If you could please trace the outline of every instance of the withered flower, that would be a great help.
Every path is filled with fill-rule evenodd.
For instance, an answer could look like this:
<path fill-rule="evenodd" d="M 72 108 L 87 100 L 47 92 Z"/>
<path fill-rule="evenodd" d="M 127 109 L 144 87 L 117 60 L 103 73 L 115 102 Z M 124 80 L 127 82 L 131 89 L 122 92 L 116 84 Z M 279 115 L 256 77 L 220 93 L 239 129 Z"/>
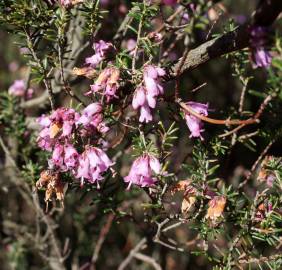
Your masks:
<path fill-rule="evenodd" d="M 182 180 L 176 183 L 169 191 L 171 195 L 169 201 L 173 201 L 170 204 L 171 208 L 173 206 L 177 208 L 174 210 L 178 209 L 177 212 L 180 212 L 185 215 L 192 212 L 193 209 L 196 202 L 196 198 L 197 190 L 191 185 L 191 181 L 192 180 L 188 179 L 186 180 Z"/>
<path fill-rule="evenodd" d="M 255 217 L 255 221 L 256 221 L 260 222 L 264 220 L 267 216 L 273 209 L 272 203 L 267 201 L 260 203 L 257 208 L 256 210 Z"/>
<path fill-rule="evenodd" d="M 220 216 L 221 217 L 225 207 L 226 203 L 226 197 L 224 196 L 215 196 L 208 202 L 209 207 L 207 211 L 206 218 L 207 218 L 213 221 L 217 220 Z"/>
<path fill-rule="evenodd" d="M 59 173 L 52 170 L 45 170 L 41 172 L 39 180 L 36 183 L 36 188 L 38 189 L 42 188 L 46 188 L 45 195 L 45 200 L 47 208 L 48 206 L 48 202 L 52 200 L 53 193 L 55 195 L 56 199 L 60 201 L 63 206 L 64 194 L 64 185 L 61 181 L 59 174 Z"/>
<path fill-rule="evenodd" d="M 83 76 L 90 79 L 94 79 L 97 75 L 97 71 L 94 69 L 90 67 L 84 67 L 80 68 L 74 67 L 72 71 L 73 74 L 79 76 Z"/>
<path fill-rule="evenodd" d="M 272 187 L 274 182 L 276 178 L 276 177 L 272 170 L 270 170 L 266 167 L 268 167 L 268 163 L 273 160 L 273 156 L 266 156 L 262 162 L 261 165 L 258 175 L 257 179 L 261 182 L 264 182 L 268 185 L 266 186 Z"/>

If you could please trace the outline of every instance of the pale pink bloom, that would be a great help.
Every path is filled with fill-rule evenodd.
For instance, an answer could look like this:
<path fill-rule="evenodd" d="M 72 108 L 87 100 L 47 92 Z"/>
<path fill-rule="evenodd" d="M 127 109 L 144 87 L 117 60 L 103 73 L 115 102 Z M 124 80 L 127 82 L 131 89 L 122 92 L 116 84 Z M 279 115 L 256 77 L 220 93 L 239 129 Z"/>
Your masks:
<path fill-rule="evenodd" d="M 148 154 L 144 154 L 136 159 L 133 163 L 129 173 L 125 178 L 124 176 L 124 182 L 129 183 L 128 188 L 129 189 L 130 188 L 132 184 L 137 185 L 143 187 L 148 187 L 154 185 L 157 180 L 157 178 L 153 176 L 152 177 L 152 173 L 159 174 L 161 170 L 161 166 L 157 158 L 153 156 Z"/>
<path fill-rule="evenodd" d="M 140 115 L 139 120 L 140 122 L 144 122 L 148 123 L 148 122 L 152 121 L 153 117 L 152 116 L 151 111 L 148 105 L 146 104 L 140 108 Z"/>
<path fill-rule="evenodd" d="M 140 114 L 139 121 L 148 123 L 148 122 L 152 121 L 152 116 L 150 108 L 148 102 L 148 98 L 146 89 L 142 86 L 141 86 L 136 89 L 133 97 L 132 104 L 133 108 L 136 110 L 140 108 Z"/>
<path fill-rule="evenodd" d="M 78 163 L 79 154 L 78 153 L 72 144 L 67 144 L 64 148 L 64 162 L 67 169 L 67 170 L 71 170 L 75 169 Z"/>
<path fill-rule="evenodd" d="M 130 52 L 131 52 L 135 49 L 136 45 L 136 40 L 134 39 L 130 39 L 126 41 L 126 49 Z"/>
<path fill-rule="evenodd" d="M 60 144 L 56 144 L 53 151 L 52 156 L 50 163 L 51 164 L 56 167 L 60 169 L 62 171 L 66 171 L 66 167 L 64 165 L 64 155 L 63 157 L 64 151 L 64 146 Z"/>
<path fill-rule="evenodd" d="M 163 94 L 163 88 L 161 84 L 161 78 L 166 74 L 164 69 L 151 65 L 145 66 L 143 76 L 146 89 L 149 95 L 153 97 L 156 97 L 162 94 Z"/>
<path fill-rule="evenodd" d="M 60 4 L 67 7 L 71 5 L 72 5 L 72 1 L 70 0 L 60 0 Z"/>
<path fill-rule="evenodd" d="M 102 112 L 102 105 L 99 103 L 93 103 L 89 105 L 81 112 L 81 115 L 79 119 L 78 120 L 77 124 L 87 125 L 91 123 L 93 119 L 93 115 L 94 116 Z"/>
<path fill-rule="evenodd" d="M 151 65 L 149 65 L 144 68 L 143 78 L 144 78 L 145 87 L 143 86 L 138 87 L 135 91 L 132 102 L 132 105 L 135 110 L 140 108 L 140 116 L 139 121 L 148 123 L 153 120 L 152 114 L 150 110 L 156 107 L 157 99 L 159 95 L 163 94 L 163 88 L 160 81 L 165 74 L 164 69 Z"/>
<path fill-rule="evenodd" d="M 72 132 L 75 127 L 75 123 L 76 123 L 80 116 L 79 115 L 74 109 L 64 108 L 62 107 L 53 112 L 50 116 L 50 120 L 60 126 L 62 126 L 62 136 L 66 137 L 70 136 Z"/>
<path fill-rule="evenodd" d="M 9 87 L 8 92 L 9 94 L 14 96 L 23 97 L 25 95 L 26 87 L 25 82 L 22 80 L 15 80 L 13 84 Z"/>
<path fill-rule="evenodd" d="M 82 136 L 87 136 L 87 135 L 92 133 L 92 134 L 97 130 L 102 133 L 106 133 L 109 129 L 103 121 L 102 106 L 100 103 L 93 103 L 89 105 L 82 111 L 81 117 L 78 119 L 77 124 L 81 124 L 84 128 L 82 132 Z"/>
<path fill-rule="evenodd" d="M 136 110 L 140 107 L 144 106 L 144 105 L 146 102 L 146 89 L 142 86 L 140 87 L 139 87 L 135 90 L 133 98 L 132 103 L 133 108 Z"/>
<path fill-rule="evenodd" d="M 195 116 L 190 114 L 189 112 L 185 111 L 185 117 L 187 125 L 191 133 L 190 137 L 200 137 L 203 141 L 203 138 L 200 133 L 204 131 L 203 126 L 203 124 L 201 120 Z M 206 116 L 208 115 L 208 104 L 204 104 L 195 102 L 189 102 L 185 104 L 192 108 L 191 109 L 200 114 Z"/>
<path fill-rule="evenodd" d="M 93 44 L 93 47 L 95 51 L 95 54 L 92 56 L 85 59 L 86 64 L 87 64 L 93 68 L 97 68 L 96 67 L 101 61 L 105 59 L 116 51 L 112 43 L 106 42 L 102 40 L 101 40 L 96 43 Z"/>
<path fill-rule="evenodd" d="M 50 133 L 49 128 L 43 128 L 40 132 L 37 138 L 37 142 L 38 146 L 44 150 L 48 151 L 52 151 L 52 148 L 54 144 L 54 140 L 50 138 Z"/>
<path fill-rule="evenodd" d="M 78 120 L 80 116 L 75 110 L 62 107 L 53 112 L 49 117 L 44 115 L 38 118 L 38 123 L 41 125 L 42 129 L 39 134 L 37 140 L 39 147 L 48 151 L 51 151 L 56 142 L 61 139 L 69 141 L 75 128 L 75 124 Z"/>
<path fill-rule="evenodd" d="M 252 64 L 252 68 L 263 67 L 268 68 L 271 64 L 272 57 L 271 56 L 269 52 L 266 48 L 266 44 L 268 40 L 268 36 L 269 28 L 265 27 L 257 26 L 251 27 L 250 32 L 251 56 Z"/>
<path fill-rule="evenodd" d="M 81 183 L 83 186 L 84 180 L 86 180 L 91 183 L 93 183 L 97 182 L 98 187 L 99 187 L 99 183 L 103 178 L 102 174 L 108 170 L 113 164 L 113 163 L 108 157 L 106 153 L 102 150 L 98 148 L 90 146 L 86 146 L 86 150 L 80 155 L 79 160 L 78 169 L 77 167 L 76 176 L 77 178 L 81 178 Z"/>
<path fill-rule="evenodd" d="M 271 64 L 272 58 L 269 52 L 264 48 L 255 48 L 257 49 L 253 49 L 251 56 L 252 62 L 252 66 L 253 68 L 264 67 L 269 67 Z"/>

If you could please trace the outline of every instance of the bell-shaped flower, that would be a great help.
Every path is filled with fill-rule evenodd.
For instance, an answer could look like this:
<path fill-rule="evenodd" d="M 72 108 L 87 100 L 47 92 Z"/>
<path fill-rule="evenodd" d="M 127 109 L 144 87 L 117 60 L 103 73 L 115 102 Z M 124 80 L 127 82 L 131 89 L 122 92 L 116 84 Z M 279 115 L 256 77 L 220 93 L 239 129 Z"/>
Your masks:
<path fill-rule="evenodd" d="M 203 141 L 203 138 L 201 134 L 204 130 L 202 120 L 197 117 L 193 115 L 186 111 L 184 113 L 187 125 L 191 133 L 190 137 L 200 137 Z M 188 102 L 187 105 L 188 106 L 193 110 L 199 114 L 206 116 L 208 115 L 208 104 L 204 104 L 195 102 Z"/>
<path fill-rule="evenodd" d="M 73 170 L 77 167 L 79 156 L 78 152 L 76 150 L 73 145 L 69 144 L 63 145 L 59 143 L 57 143 L 54 148 L 52 155 L 52 159 L 48 163 L 57 169 L 62 172 L 68 171 L 73 172 Z"/>
<path fill-rule="evenodd" d="M 89 133 L 94 133 L 96 129 L 97 130 L 102 133 L 106 133 L 108 131 L 108 127 L 106 125 L 103 121 L 102 106 L 100 103 L 93 103 L 89 105 L 82 111 L 82 112 L 80 117 L 77 122 L 77 125 L 81 124 L 84 128 L 84 129 L 81 134 L 85 136 Z"/>
<path fill-rule="evenodd" d="M 53 112 L 50 116 L 43 116 L 38 119 L 38 123 L 41 125 L 42 129 L 39 134 L 37 140 L 39 147 L 51 152 L 53 146 L 55 145 L 58 140 L 63 139 L 68 141 L 71 137 L 71 135 L 75 129 L 75 125 L 78 120 L 80 116 L 75 110 L 62 107 Z"/>
<path fill-rule="evenodd" d="M 102 61 L 107 58 L 116 51 L 112 43 L 106 42 L 102 40 L 101 40 L 96 43 L 93 44 L 93 49 L 95 50 L 95 54 L 92 56 L 85 59 L 86 64 L 87 64 L 93 68 L 97 68 L 95 67 Z"/>
<path fill-rule="evenodd" d="M 143 75 L 145 86 L 149 95 L 153 97 L 156 97 L 162 94 L 163 94 L 163 88 L 161 84 L 161 78 L 166 74 L 164 69 L 151 65 L 147 65 L 144 69 Z"/>
<path fill-rule="evenodd" d="M 86 146 L 86 148 L 84 152 L 80 155 L 78 167 L 76 173 L 76 177 L 81 179 L 81 183 L 83 186 L 84 180 L 86 180 L 91 183 L 95 183 L 96 182 L 99 188 L 99 183 L 103 178 L 102 174 L 108 170 L 113 164 L 113 162 L 112 162 L 104 151 L 96 147 L 88 146 Z"/>
<path fill-rule="evenodd" d="M 221 218 L 226 204 L 226 197 L 224 196 L 215 196 L 209 201 L 208 205 L 209 205 L 207 212 L 206 217 L 207 218 L 213 221 L 217 220 L 220 216 Z"/>
<path fill-rule="evenodd" d="M 157 180 L 157 178 L 152 175 L 154 171 L 155 174 L 159 174 L 161 170 L 161 166 L 158 159 L 157 158 L 153 156 L 148 154 L 144 154 L 136 159 L 133 163 L 129 173 L 125 178 L 124 176 L 124 182 L 129 183 L 128 188 L 129 189 L 130 188 L 132 184 L 137 185 L 143 187 L 149 187 L 154 185 Z"/>
<path fill-rule="evenodd" d="M 272 58 L 269 52 L 266 47 L 269 38 L 268 35 L 269 29 L 266 27 L 259 26 L 255 26 L 250 29 L 250 38 L 251 56 L 252 64 L 253 68 L 261 67 L 265 67 L 266 68 L 270 66 Z"/>
<path fill-rule="evenodd" d="M 136 110 L 140 108 L 140 114 L 139 121 L 148 123 L 148 122 L 152 121 L 153 117 L 152 116 L 151 109 L 155 108 L 156 106 L 158 96 L 163 94 L 163 88 L 161 84 L 161 79 L 165 74 L 165 70 L 161 68 L 151 65 L 147 65 L 144 69 L 143 75 L 145 87 L 140 85 L 135 91 L 132 102 L 132 107 Z"/>

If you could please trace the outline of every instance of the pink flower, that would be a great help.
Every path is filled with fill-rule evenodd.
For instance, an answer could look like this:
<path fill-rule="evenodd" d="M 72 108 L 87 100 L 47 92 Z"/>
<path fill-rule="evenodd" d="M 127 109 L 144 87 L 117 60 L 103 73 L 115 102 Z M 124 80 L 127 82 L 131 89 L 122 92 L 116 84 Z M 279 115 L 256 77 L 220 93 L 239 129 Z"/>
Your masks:
<path fill-rule="evenodd" d="M 71 5 L 72 3 L 72 1 L 70 0 L 60 0 L 60 4 L 67 7 Z"/>
<path fill-rule="evenodd" d="M 157 180 L 156 178 L 152 176 L 152 172 L 156 173 L 154 174 L 159 174 L 161 169 L 161 166 L 158 160 L 158 159 L 153 156 L 148 154 L 144 154 L 135 160 L 133 163 L 129 173 L 125 178 L 124 176 L 124 182 L 129 183 L 128 188 L 129 189 L 132 184 L 134 184 L 142 187 L 146 187 L 154 185 L 154 184 Z"/>
<path fill-rule="evenodd" d="M 108 170 L 113 164 L 113 163 L 108 157 L 104 151 L 98 148 L 90 146 L 86 146 L 86 148 L 84 152 L 80 155 L 79 160 L 78 169 L 77 167 L 76 176 L 77 178 L 81 178 L 81 184 L 83 185 L 85 178 L 88 182 L 93 183 L 97 182 L 98 187 L 99 187 L 99 183 L 103 178 L 102 174 Z"/>
<path fill-rule="evenodd" d="M 252 62 L 252 66 L 253 68 L 262 67 L 268 67 L 272 64 L 271 63 L 272 58 L 269 52 L 263 48 L 258 48 L 253 50 L 251 56 Z"/>
<path fill-rule="evenodd" d="M 71 144 L 67 144 L 64 148 L 64 162 L 67 169 L 67 170 L 71 170 L 75 169 L 78 163 L 79 154 L 78 153 L 75 148 Z"/>
<path fill-rule="evenodd" d="M 51 160 L 49 162 L 50 165 L 55 167 L 62 172 L 71 171 L 73 172 L 75 168 L 76 168 L 78 163 L 79 155 L 75 148 L 74 149 L 73 145 L 69 144 L 64 145 L 57 143 L 55 146 L 53 151 Z"/>
<path fill-rule="evenodd" d="M 140 109 L 140 114 L 139 121 L 148 123 L 148 122 L 152 121 L 152 116 L 150 108 L 148 102 L 147 97 L 147 93 L 146 89 L 142 86 L 141 86 L 136 89 L 133 97 L 132 104 L 133 107 L 136 111 L 139 107 Z"/>
<path fill-rule="evenodd" d="M 70 136 L 72 132 L 75 127 L 75 123 L 76 123 L 80 116 L 79 115 L 74 109 L 64 108 L 63 107 L 58 109 L 51 114 L 50 119 L 52 122 L 57 124 L 57 125 L 62 127 L 62 136 L 66 137 Z"/>
<path fill-rule="evenodd" d="M 93 44 L 93 49 L 95 50 L 95 54 L 92 56 L 85 59 L 86 64 L 87 64 L 93 68 L 97 68 L 96 67 L 100 62 L 108 57 L 115 52 L 115 49 L 112 43 L 109 43 L 102 40 L 101 40 L 96 43 Z"/>
<path fill-rule="evenodd" d="M 201 120 L 195 116 L 190 114 L 189 112 L 185 111 L 185 117 L 187 125 L 191 133 L 190 137 L 200 137 L 203 141 L 203 138 L 200 133 L 204 131 L 203 126 L 203 124 Z M 202 115 L 207 116 L 208 114 L 208 104 L 204 104 L 195 102 L 189 102 L 186 104 L 190 107 L 196 112 Z"/>
<path fill-rule="evenodd" d="M 120 73 L 119 69 L 118 69 L 114 67 L 110 67 L 103 70 L 94 84 L 89 87 L 91 87 L 91 91 L 87 92 L 86 95 L 93 93 L 100 92 L 101 94 L 106 96 L 107 102 L 111 101 L 114 98 L 119 98 L 116 94 L 117 91 L 119 87 L 119 83 Z"/>
<path fill-rule="evenodd" d="M 64 146 L 60 144 L 56 144 L 53 151 L 51 160 L 51 164 L 57 167 L 62 171 L 66 171 L 66 169 L 64 165 L 64 160 L 63 156 L 64 152 Z"/>
<path fill-rule="evenodd" d="M 79 118 L 79 114 L 75 112 L 75 110 L 62 107 L 53 112 L 50 116 L 42 116 L 38 119 L 38 123 L 41 125 L 42 129 L 39 134 L 37 140 L 39 147 L 48 151 L 51 151 L 53 146 L 55 146 L 56 142 L 61 139 L 69 141 L 73 132 L 75 128 L 75 124 Z"/>
<path fill-rule="evenodd" d="M 151 65 L 145 66 L 143 76 L 146 89 L 147 89 L 148 95 L 152 97 L 153 98 L 155 98 L 161 94 L 163 94 L 163 88 L 160 81 L 161 79 L 165 74 L 165 70 L 161 68 Z"/>
<path fill-rule="evenodd" d="M 22 80 L 15 80 L 13 84 L 9 87 L 8 92 L 9 94 L 14 96 L 23 97 L 25 94 L 26 89 L 25 82 Z"/>
<path fill-rule="evenodd" d="M 97 130 L 102 133 L 106 133 L 108 131 L 108 127 L 106 125 L 103 121 L 102 106 L 100 103 L 93 103 L 89 105 L 82 111 L 81 117 L 78 119 L 77 124 L 82 124 L 85 129 L 83 132 L 84 136 L 88 134 L 89 133 L 93 133 L 93 131 Z"/>
<path fill-rule="evenodd" d="M 269 52 L 266 48 L 266 44 L 268 40 L 268 27 L 255 26 L 250 29 L 250 36 L 251 52 L 251 56 L 252 64 L 253 68 L 262 67 L 268 68 L 271 64 L 271 60 L 272 58 Z"/>
<path fill-rule="evenodd" d="M 130 52 L 131 52 L 135 49 L 136 45 L 136 40 L 134 39 L 130 39 L 126 41 L 126 49 Z"/>
<path fill-rule="evenodd" d="M 149 65 L 144 68 L 144 72 L 143 74 L 145 86 L 141 86 L 136 89 L 133 97 L 132 104 L 133 108 L 136 110 L 140 107 L 140 116 L 139 121 L 148 123 L 148 122 L 152 121 L 152 116 L 151 109 L 155 108 L 156 106 L 157 99 L 159 95 L 163 94 L 163 88 L 160 83 L 161 77 L 165 75 L 165 71 L 161 68 Z"/>

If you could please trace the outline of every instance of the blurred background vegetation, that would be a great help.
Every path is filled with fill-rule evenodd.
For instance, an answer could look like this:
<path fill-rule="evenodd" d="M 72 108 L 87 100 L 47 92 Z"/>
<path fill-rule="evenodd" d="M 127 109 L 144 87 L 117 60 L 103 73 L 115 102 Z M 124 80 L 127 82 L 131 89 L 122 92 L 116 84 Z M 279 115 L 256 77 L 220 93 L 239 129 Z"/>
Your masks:
<path fill-rule="evenodd" d="M 58 244 L 63 251 L 63 256 L 67 256 L 65 269 L 115 269 L 142 237 L 155 235 L 151 223 L 147 223 L 147 217 L 154 210 L 146 207 L 146 202 L 150 202 L 145 192 L 138 188 L 125 193 L 123 185 L 118 186 L 114 183 L 109 183 L 107 187 L 99 191 L 88 186 L 82 189 L 75 183 L 69 185 L 63 208 L 58 203 L 50 209 L 47 215 L 53 219 L 58 239 Z M 46 241 L 38 238 L 38 228 L 42 215 L 30 205 L 22 194 L 24 188 L 17 184 L 20 179 L 13 180 L 9 178 L 18 178 L 16 172 L 12 173 L 7 169 L 7 159 L 3 150 L 0 150 L 0 206 L 1 232 L 0 269 L 33 270 L 50 268 L 44 257 L 53 253 L 52 237 L 48 237 L 48 229 L 46 224 L 40 229 L 46 232 Z M 244 107 L 244 111 L 256 111 L 265 96 L 261 94 L 267 87 L 267 80 L 272 79 L 269 71 L 263 69 L 253 70 L 249 63 L 248 54 L 246 50 L 208 62 L 199 68 L 181 76 L 180 94 L 183 99 L 209 103 L 214 118 L 222 118 L 222 115 L 232 115 L 238 106 L 243 85 L 239 78 L 242 73 L 236 69 L 239 61 L 244 67 L 244 77 L 250 77 Z M 22 169 L 21 175 L 29 186 L 33 186 L 38 179 L 40 171 L 46 166 L 46 155 L 36 147 L 34 134 L 25 127 L 23 113 L 32 118 L 48 112 L 48 109 L 36 108 L 21 110 L 14 100 L 9 102 L 10 106 L 15 102 L 14 107 L 7 107 L 7 90 L 15 79 L 25 79 L 29 72 L 26 58 L 17 45 L 20 41 L 16 35 L 9 33 L 5 27 L 0 28 L 0 83 L 2 116 L 4 111 L 11 124 L 0 124 L 0 134 L 4 141 L 17 145 L 20 153 L 15 159 Z M 275 133 L 274 127 L 281 126 L 282 102 L 273 104 L 268 114 L 263 115 L 259 126 L 250 126 L 245 128 L 244 135 L 263 129 L 262 135 L 231 145 L 229 139 L 221 143 L 228 145 L 228 151 L 219 157 L 220 167 L 216 173 L 227 184 L 233 183 L 238 184 L 268 143 L 269 134 Z M 172 250 L 152 242 L 147 245 L 146 254 L 151 254 L 166 270 L 199 269 L 212 269 L 215 264 L 206 257 L 194 255 L 191 251 L 198 249 L 191 241 L 197 234 L 184 224 L 174 230 L 171 236 L 177 242 L 186 243 L 187 252 Z M 231 22 L 237 25 L 250 16 L 258 1 L 225 0 L 206 16 L 203 28 L 193 29 L 193 48 L 204 42 L 209 29 L 211 36 L 221 33 L 230 28 Z M 114 0 L 105 5 L 101 27 L 98 32 L 97 39 L 111 40 L 131 5 L 131 1 Z M 192 152 L 194 143 L 190 138 L 184 121 L 180 122 L 171 159 L 170 170 L 179 171 L 181 163 L 192 164 Z M 123 152 L 118 162 L 118 166 L 123 176 L 128 172 L 130 152 Z M 73 89 L 83 99 L 83 94 L 89 87 L 89 80 L 74 80 Z M 219 134 L 218 128 L 207 124 L 204 145 Z M 278 139 L 269 150 L 269 155 L 282 156 L 282 142 Z M 149 265 L 133 259 L 128 269 L 151 269 Z M 92 55 L 93 51 L 89 46 L 78 58 L 75 66 L 80 66 L 86 56 Z M 276 23 L 277 37 L 273 46 L 281 46 L 281 20 Z M 40 96 L 44 89 L 41 83 L 30 82 L 35 91 L 35 96 Z M 165 104 L 160 109 L 162 115 L 173 120 L 173 110 L 169 113 Z M 38 199 L 43 210 L 45 207 L 43 190 L 38 197 L 34 192 L 31 199 Z M 57 100 L 60 105 L 69 105 L 69 98 L 62 93 Z M 258 184 L 254 181 L 245 191 L 251 196 L 255 197 L 255 188 Z M 172 56 L 177 59 L 182 55 L 183 47 L 181 42 Z M 105 236 L 98 258 L 95 257 L 97 244 Z M 167 17 L 173 10 L 167 7 L 163 9 L 163 16 Z M 167 94 L 173 91 L 173 83 L 166 83 Z M 206 82 L 206 86 L 195 92 L 190 90 Z M 259 250 L 264 250 L 267 246 L 263 242 L 257 245 Z M 183 169 L 178 175 L 180 179 L 188 176 Z M 226 239 L 220 237 L 221 244 L 227 248 Z M 120 146 L 120 150 L 127 143 L 126 139 Z M 282 55 L 276 55 L 280 60 Z M 220 127 L 223 134 L 224 128 Z"/>

